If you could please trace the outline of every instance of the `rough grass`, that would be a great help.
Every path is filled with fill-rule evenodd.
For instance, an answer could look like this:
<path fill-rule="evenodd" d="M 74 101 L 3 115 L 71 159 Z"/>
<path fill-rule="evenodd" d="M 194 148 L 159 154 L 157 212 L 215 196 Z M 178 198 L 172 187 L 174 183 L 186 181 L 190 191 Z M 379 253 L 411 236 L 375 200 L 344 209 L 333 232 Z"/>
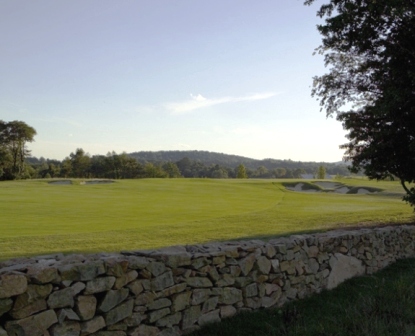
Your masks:
<path fill-rule="evenodd" d="M 310 298 L 292 302 L 283 307 L 242 314 L 217 324 L 210 325 L 195 333 L 191 336 L 249 336 L 253 335 L 270 336 L 370 336 L 415 335 L 415 259 L 402 260 L 372 276 L 365 276 L 349 280 L 332 290 L 323 292 Z"/>
<path fill-rule="evenodd" d="M 256 238 L 268 239 L 277 235 L 306 231 L 322 230 L 347 226 L 408 222 L 412 220 L 412 209 L 402 201 L 402 189 L 397 182 L 373 182 L 347 179 L 344 184 L 379 188 L 385 191 L 371 195 L 350 195 L 319 193 L 302 193 L 289 191 L 283 186 L 283 182 L 301 182 L 292 180 L 223 180 L 201 179 L 144 179 L 140 180 L 123 180 L 110 184 L 81 185 L 77 183 L 69 185 L 50 185 L 45 180 L 0 182 L 0 259 L 57 252 L 90 252 L 144 249 L 173 245 L 180 245 L 222 240 Z"/>

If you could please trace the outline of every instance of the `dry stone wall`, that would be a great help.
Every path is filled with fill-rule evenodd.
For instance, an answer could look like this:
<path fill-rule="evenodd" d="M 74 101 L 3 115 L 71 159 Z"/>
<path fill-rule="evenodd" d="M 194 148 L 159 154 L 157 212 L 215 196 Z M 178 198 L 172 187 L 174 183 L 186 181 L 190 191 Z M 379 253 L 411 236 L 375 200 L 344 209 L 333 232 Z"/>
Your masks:
<path fill-rule="evenodd" d="M 73 255 L 52 255 L 23 259 L 15 259 L 0 263 L 0 336 L 45 336 L 78 336 L 90 335 L 103 336 L 180 335 L 188 333 L 205 325 L 234 315 L 239 312 L 279 306 L 290 300 L 301 299 L 308 295 L 333 288 L 346 279 L 354 276 L 373 273 L 400 258 L 414 257 L 415 253 L 415 226 L 397 226 L 349 231 L 334 231 L 318 234 L 300 235 L 270 240 L 266 242 L 258 240 L 175 247 L 160 250 L 124 252 L 117 254 Z"/>

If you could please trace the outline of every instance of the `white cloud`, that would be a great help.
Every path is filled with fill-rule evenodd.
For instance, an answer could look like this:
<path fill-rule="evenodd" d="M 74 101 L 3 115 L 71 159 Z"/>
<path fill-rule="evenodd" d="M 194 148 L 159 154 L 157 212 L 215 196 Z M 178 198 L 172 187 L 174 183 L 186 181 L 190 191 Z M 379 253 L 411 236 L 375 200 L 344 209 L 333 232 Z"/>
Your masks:
<path fill-rule="evenodd" d="M 196 95 L 190 94 L 191 99 L 179 102 L 173 102 L 162 105 L 173 114 L 176 115 L 188 113 L 198 109 L 221 104 L 237 102 L 248 101 L 252 101 L 268 99 L 277 95 L 277 93 L 269 92 L 261 93 L 239 97 L 208 98 L 204 97 L 200 94 Z"/>

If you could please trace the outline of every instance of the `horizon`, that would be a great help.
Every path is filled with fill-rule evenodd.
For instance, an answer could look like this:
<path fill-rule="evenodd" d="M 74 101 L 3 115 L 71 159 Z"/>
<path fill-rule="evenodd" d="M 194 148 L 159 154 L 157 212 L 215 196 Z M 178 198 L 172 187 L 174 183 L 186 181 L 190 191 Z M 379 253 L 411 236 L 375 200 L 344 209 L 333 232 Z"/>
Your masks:
<path fill-rule="evenodd" d="M 304 6 L 302 1 L 283 0 L 276 2 L 264 0 L 254 3 L 247 1 L 215 0 L 208 3 L 185 0 L 174 3 L 164 0 L 158 2 L 93 0 L 87 2 L 76 0 L 41 0 L 34 2 L 0 2 L 0 39 L 4 52 L 0 54 L 0 119 L 5 121 L 22 120 L 37 130 L 34 142 L 27 145 L 33 156 L 62 160 L 78 148 L 94 155 L 104 155 L 108 152 L 179 150 L 203 150 L 258 159 L 274 158 L 313 162 L 337 162 L 342 160 L 343 152 L 338 146 L 347 142 L 342 125 L 333 118 L 326 118 L 315 98 L 311 97 L 312 76 L 325 74 L 323 56 L 312 54 L 322 41 L 315 25 L 323 22 L 316 16 L 320 1 L 312 6 Z"/>
<path fill-rule="evenodd" d="M 245 159 L 261 161 L 269 160 L 284 161 L 299 162 L 306 163 L 310 162 L 311 163 L 325 163 L 334 164 L 342 162 L 342 163 L 346 164 L 346 161 L 342 160 L 336 161 L 303 161 L 299 160 L 285 159 L 266 157 L 261 159 L 257 159 L 241 155 L 227 153 L 202 150 L 167 150 L 149 151 L 139 150 L 141 151 L 125 152 L 115 153 L 120 154 L 126 153 L 128 155 L 136 154 L 142 152 L 148 153 L 169 152 L 203 152 L 228 156 L 236 156 Z M 62 160 L 50 158 L 47 158 L 42 156 L 38 157 L 39 156 L 30 155 L 28 158 L 63 161 L 66 157 Z M 92 157 L 97 156 L 105 156 L 113 153 L 101 154 L 93 154 L 85 151 L 85 155 Z M 68 157 L 72 152 L 66 156 Z"/>

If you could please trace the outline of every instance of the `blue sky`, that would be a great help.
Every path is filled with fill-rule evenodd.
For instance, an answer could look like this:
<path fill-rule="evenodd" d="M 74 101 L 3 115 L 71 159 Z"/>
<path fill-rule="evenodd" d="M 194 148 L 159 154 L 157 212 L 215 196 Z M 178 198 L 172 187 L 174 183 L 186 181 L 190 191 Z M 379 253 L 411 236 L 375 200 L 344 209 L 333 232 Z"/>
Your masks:
<path fill-rule="evenodd" d="M 334 162 L 342 159 L 342 151 L 337 147 L 347 141 L 340 123 L 325 116 L 315 98 L 310 97 L 312 77 L 325 73 L 322 57 L 311 55 L 322 40 L 315 27 L 321 20 L 316 17 L 317 5 L 307 7 L 299 0 L 174 0 L 60 0 L 1 0 L 0 8 L 0 120 L 22 120 L 35 128 L 38 134 L 29 148 L 36 157 L 62 159 L 80 147 L 92 155 L 114 151 L 118 153 L 146 150 L 205 150 L 245 156 L 259 159 L 267 158 Z"/>

